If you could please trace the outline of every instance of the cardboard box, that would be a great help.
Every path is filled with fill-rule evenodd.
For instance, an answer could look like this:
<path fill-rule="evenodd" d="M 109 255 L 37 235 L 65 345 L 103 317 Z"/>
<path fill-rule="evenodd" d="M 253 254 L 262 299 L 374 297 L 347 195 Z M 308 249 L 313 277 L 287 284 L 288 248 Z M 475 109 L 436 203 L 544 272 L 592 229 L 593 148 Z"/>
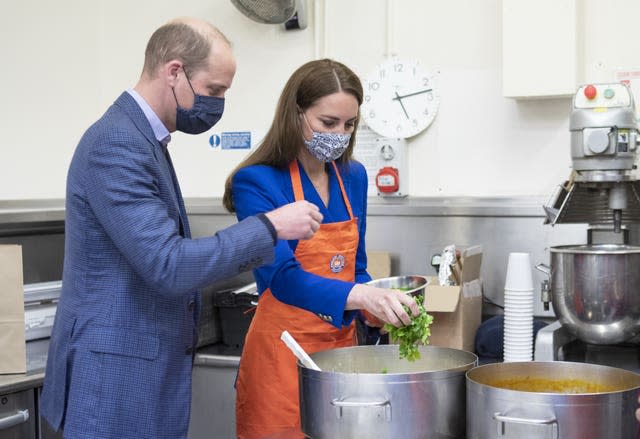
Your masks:
<path fill-rule="evenodd" d="M 367 256 L 367 271 L 373 279 L 377 279 L 386 278 L 391 276 L 391 260 L 389 252 L 379 251 L 372 251 L 370 250 L 366 252 Z"/>
<path fill-rule="evenodd" d="M 425 290 L 425 308 L 434 318 L 431 328 L 430 345 L 435 346 L 448 347 L 473 352 L 476 332 L 481 322 L 482 304 L 482 291 L 480 277 L 480 272 L 482 257 L 481 247 L 467 248 L 459 262 L 461 285 L 451 286 L 439 286 L 438 277 L 429 277 L 429 283 Z"/>

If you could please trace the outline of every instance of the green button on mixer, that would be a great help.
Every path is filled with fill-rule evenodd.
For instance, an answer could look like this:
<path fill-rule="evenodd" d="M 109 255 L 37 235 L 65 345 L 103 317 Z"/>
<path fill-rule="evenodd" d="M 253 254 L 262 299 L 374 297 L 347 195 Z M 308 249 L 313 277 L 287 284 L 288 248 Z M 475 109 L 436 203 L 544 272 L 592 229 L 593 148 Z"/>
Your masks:
<path fill-rule="evenodd" d="M 604 96 L 606 99 L 610 99 L 614 97 L 615 93 L 611 88 L 607 88 L 604 92 Z"/>

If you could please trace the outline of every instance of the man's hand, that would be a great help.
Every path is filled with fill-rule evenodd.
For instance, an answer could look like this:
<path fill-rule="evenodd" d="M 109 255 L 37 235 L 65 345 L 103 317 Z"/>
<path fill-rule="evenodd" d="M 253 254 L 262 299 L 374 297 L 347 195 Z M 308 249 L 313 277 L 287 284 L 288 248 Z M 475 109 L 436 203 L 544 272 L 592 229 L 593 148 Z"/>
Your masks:
<path fill-rule="evenodd" d="M 384 323 L 389 323 L 397 327 L 407 325 L 411 323 L 410 317 L 404 309 L 402 305 L 406 305 L 410 310 L 413 316 L 419 315 L 420 311 L 418 305 L 413 297 L 399 290 L 383 289 L 364 284 L 356 284 L 351 291 L 348 297 L 345 309 L 361 309 L 365 310 Z"/>
<path fill-rule="evenodd" d="M 265 214 L 274 226 L 279 239 L 288 240 L 310 239 L 319 228 L 323 218 L 317 206 L 307 201 L 303 200 L 288 204 Z"/>

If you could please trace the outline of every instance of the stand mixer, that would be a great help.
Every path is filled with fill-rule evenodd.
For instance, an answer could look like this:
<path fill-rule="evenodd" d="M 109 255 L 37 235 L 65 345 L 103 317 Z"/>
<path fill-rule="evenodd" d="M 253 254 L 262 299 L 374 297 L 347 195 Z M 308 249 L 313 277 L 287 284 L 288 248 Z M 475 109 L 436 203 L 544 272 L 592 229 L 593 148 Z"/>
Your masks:
<path fill-rule="evenodd" d="M 587 223 L 587 244 L 550 247 L 551 266 L 539 264 L 537 268 L 549 276 L 543 281 L 541 291 L 545 309 L 552 303 L 558 320 L 538 332 L 535 345 L 535 361 L 568 360 L 612 365 L 632 369 L 640 369 L 640 357 L 637 343 L 640 337 L 640 247 L 630 244 L 638 242 L 638 226 L 640 222 L 640 181 L 634 171 L 640 137 L 633 97 L 628 87 L 623 83 L 586 84 L 579 87 L 574 97 L 570 119 L 572 170 L 569 180 L 557 188 L 544 209 L 546 214 L 545 224 Z"/>

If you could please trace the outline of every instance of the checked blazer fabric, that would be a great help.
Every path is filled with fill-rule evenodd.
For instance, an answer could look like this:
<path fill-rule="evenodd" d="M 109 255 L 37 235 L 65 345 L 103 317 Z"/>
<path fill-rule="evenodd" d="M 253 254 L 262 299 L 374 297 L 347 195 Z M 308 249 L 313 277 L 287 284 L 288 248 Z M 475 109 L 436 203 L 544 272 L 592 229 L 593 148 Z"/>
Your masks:
<path fill-rule="evenodd" d="M 164 152 L 142 110 L 128 93 L 123 93 L 101 118 L 86 131 L 76 148 L 67 177 L 63 287 L 52 332 L 41 403 L 41 413 L 55 430 L 62 428 L 66 439 L 177 439 L 186 437 L 190 413 L 192 356 L 196 341 L 200 301 L 198 289 L 221 279 L 272 261 L 274 257 L 273 238 L 264 223 L 256 217 L 250 217 L 211 236 L 191 240 L 183 199 L 169 157 Z"/>

